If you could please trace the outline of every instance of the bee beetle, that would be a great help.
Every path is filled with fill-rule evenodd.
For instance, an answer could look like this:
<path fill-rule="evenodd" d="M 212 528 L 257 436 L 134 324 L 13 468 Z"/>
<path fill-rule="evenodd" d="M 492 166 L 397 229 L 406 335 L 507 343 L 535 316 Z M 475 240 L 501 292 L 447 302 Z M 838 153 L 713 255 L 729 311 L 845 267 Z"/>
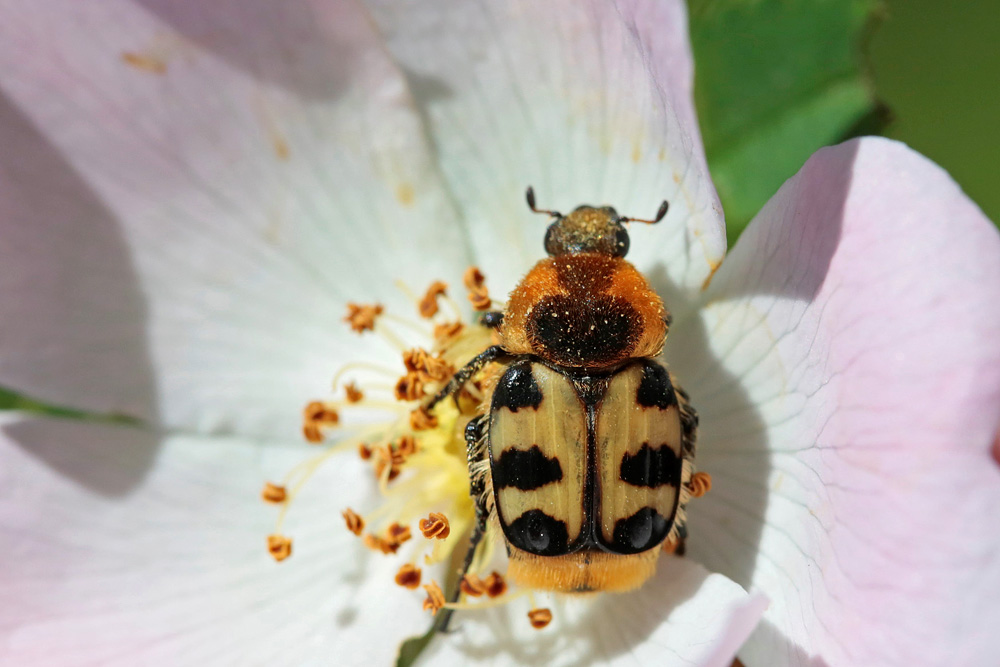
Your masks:
<path fill-rule="evenodd" d="M 687 397 L 659 359 L 671 321 L 661 299 L 625 256 L 630 246 L 625 222 L 657 223 L 667 214 L 666 200 L 653 220 L 621 217 L 612 207 L 580 206 L 567 215 L 536 208 L 533 189 L 526 192 L 530 210 L 553 217 L 543 242 L 549 257 L 537 263 L 511 292 L 506 311 L 487 313 L 482 321 L 497 330 L 500 342 L 470 360 L 424 408 L 428 409 L 457 392 L 491 361 L 499 365 L 484 402 L 490 410 L 469 422 L 466 432 L 472 496 L 476 502 L 477 517 L 463 575 L 490 520 L 498 522 L 510 561 L 507 577 L 523 587 L 562 592 L 623 591 L 638 587 L 652 575 L 663 543 L 676 546 L 684 535 L 684 505 L 689 497 L 698 418 Z"/>

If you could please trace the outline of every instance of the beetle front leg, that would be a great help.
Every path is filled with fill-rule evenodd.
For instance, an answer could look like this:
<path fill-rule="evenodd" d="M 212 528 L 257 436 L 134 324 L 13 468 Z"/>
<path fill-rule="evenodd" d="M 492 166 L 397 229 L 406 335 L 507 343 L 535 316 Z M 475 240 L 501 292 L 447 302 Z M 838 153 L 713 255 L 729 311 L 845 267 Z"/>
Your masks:
<path fill-rule="evenodd" d="M 487 364 L 509 356 L 508 352 L 497 344 L 488 348 L 468 362 L 462 369 L 458 370 L 444 388 L 423 407 L 427 411 L 433 409 L 439 402 L 456 393 L 480 370 Z"/>

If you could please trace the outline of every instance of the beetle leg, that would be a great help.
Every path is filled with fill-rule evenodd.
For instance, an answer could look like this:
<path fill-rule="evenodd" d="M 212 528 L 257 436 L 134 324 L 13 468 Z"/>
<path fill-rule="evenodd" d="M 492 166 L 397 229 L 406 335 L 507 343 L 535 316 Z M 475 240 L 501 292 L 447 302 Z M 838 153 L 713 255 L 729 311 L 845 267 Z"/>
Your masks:
<path fill-rule="evenodd" d="M 475 504 L 475 521 L 470 538 L 470 542 L 453 591 L 448 601 L 452 603 L 457 602 L 461 595 L 461 582 L 469 570 L 474 559 L 476 550 L 484 535 L 487 526 L 488 512 L 486 505 L 486 489 L 484 475 L 476 470 L 476 465 L 484 459 L 485 453 L 483 442 L 484 427 L 486 418 L 483 414 L 470 420 L 465 430 L 470 483 L 470 494 Z M 438 632 L 447 632 L 449 623 L 454 610 L 444 609 L 437 625 Z"/>
<path fill-rule="evenodd" d="M 432 409 L 441 401 L 460 390 L 471 378 L 475 374 L 487 364 L 507 356 L 507 351 L 497 344 L 488 348 L 468 362 L 462 369 L 458 370 L 444 388 L 425 405 L 424 409 L 428 411 Z"/>

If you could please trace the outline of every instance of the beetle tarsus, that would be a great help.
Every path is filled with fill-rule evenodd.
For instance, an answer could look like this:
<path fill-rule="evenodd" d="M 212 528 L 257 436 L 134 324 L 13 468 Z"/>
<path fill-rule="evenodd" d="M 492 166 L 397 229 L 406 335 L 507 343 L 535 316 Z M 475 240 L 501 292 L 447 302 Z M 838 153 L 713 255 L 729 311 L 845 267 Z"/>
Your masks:
<path fill-rule="evenodd" d="M 468 362 L 462 369 L 458 370 L 445 387 L 424 406 L 425 410 L 431 410 L 440 402 L 449 396 L 457 392 L 480 370 L 487 364 L 509 355 L 500 345 L 495 345 L 488 348 Z"/>

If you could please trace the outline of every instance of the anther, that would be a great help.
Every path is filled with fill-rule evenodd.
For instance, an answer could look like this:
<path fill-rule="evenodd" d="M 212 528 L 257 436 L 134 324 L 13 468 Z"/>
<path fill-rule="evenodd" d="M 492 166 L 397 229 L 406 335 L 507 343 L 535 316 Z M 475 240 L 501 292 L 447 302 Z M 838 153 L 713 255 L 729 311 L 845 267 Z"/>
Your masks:
<path fill-rule="evenodd" d="M 366 443 L 360 443 L 358 449 L 358 453 L 360 458 L 365 461 L 369 460 L 372 456 L 372 450 Z"/>
<path fill-rule="evenodd" d="M 355 535 L 360 537 L 365 525 L 363 518 L 351 509 L 347 508 L 342 513 L 347 529 Z"/>
<path fill-rule="evenodd" d="M 360 402 L 364 399 L 364 393 L 353 381 L 344 386 L 347 401 L 352 404 Z"/>
<path fill-rule="evenodd" d="M 360 333 L 373 330 L 377 317 L 383 313 L 384 309 L 381 304 L 363 304 L 347 303 L 348 312 L 344 319 L 344 321 L 349 323 L 351 329 L 356 332 Z"/>
<path fill-rule="evenodd" d="M 278 534 L 272 534 L 267 537 L 267 544 L 268 550 L 274 559 L 279 562 L 282 561 L 291 555 L 292 547 L 292 542 L 290 539 Z"/>
<path fill-rule="evenodd" d="M 446 294 L 447 288 L 447 284 L 441 281 L 434 281 L 428 288 L 418 306 L 419 312 L 422 317 L 429 319 L 436 315 L 439 309 L 437 301 L 438 297 Z"/>
<path fill-rule="evenodd" d="M 379 551 L 384 554 L 393 554 L 397 551 L 399 546 L 398 544 L 394 544 L 383 538 L 370 533 L 366 533 L 363 538 L 363 544 L 370 549 L 375 551 Z"/>
<path fill-rule="evenodd" d="M 711 477 L 708 473 L 700 472 L 696 472 L 691 478 L 688 484 L 689 489 L 692 497 L 699 498 L 711 490 L 712 484 Z"/>
<path fill-rule="evenodd" d="M 459 585 L 460 589 L 463 593 L 472 597 L 479 597 L 486 593 L 486 584 L 477 575 L 467 574 L 461 578 Z"/>
<path fill-rule="evenodd" d="M 287 493 L 284 486 L 274 484 L 268 481 L 261 492 L 261 496 L 264 501 L 270 503 L 279 503 L 284 502 L 287 497 Z"/>
<path fill-rule="evenodd" d="M 468 298 L 474 309 L 478 311 L 482 311 L 489 310 L 492 303 L 488 290 L 485 285 L 485 277 L 477 267 L 471 266 L 466 271 L 463 276 L 463 282 L 468 291 Z"/>
<path fill-rule="evenodd" d="M 547 608 L 537 608 L 529 611 L 528 613 L 528 617 L 533 628 L 538 629 L 543 629 L 552 621 L 552 612 Z"/>
<path fill-rule="evenodd" d="M 464 323 L 455 321 L 436 325 L 433 330 L 433 337 L 439 345 L 459 335 L 464 328 Z"/>
<path fill-rule="evenodd" d="M 503 576 L 494 570 L 485 580 L 486 594 L 491 598 L 495 598 L 504 594 L 507 590 L 507 585 Z"/>
<path fill-rule="evenodd" d="M 437 539 L 442 540 L 447 538 L 450 533 L 450 526 L 449 521 L 443 513 L 431 512 L 427 518 L 419 520 L 419 528 L 424 537 L 428 539 Z"/>
<path fill-rule="evenodd" d="M 393 523 L 387 530 L 386 536 L 385 540 L 396 548 L 411 539 L 412 535 L 409 527 L 399 523 Z"/>
<path fill-rule="evenodd" d="M 418 448 L 415 437 L 411 435 L 403 435 L 395 445 L 395 450 L 404 460 L 415 454 Z"/>
<path fill-rule="evenodd" d="M 416 431 L 422 431 L 432 429 L 438 425 L 438 421 L 437 417 L 430 413 L 425 407 L 421 406 L 411 412 L 409 420 L 411 428 Z"/>
<path fill-rule="evenodd" d="M 422 586 L 427 592 L 427 598 L 424 600 L 422 609 L 429 610 L 434 614 L 445 605 L 445 600 L 443 592 L 438 584 L 432 580 L 430 584 Z"/>
<path fill-rule="evenodd" d="M 413 590 L 417 588 L 420 584 L 422 576 L 422 571 L 413 565 L 408 563 L 403 565 L 399 570 L 395 576 L 395 581 L 397 585 Z"/>
<path fill-rule="evenodd" d="M 394 389 L 394 395 L 397 400 L 402 401 L 411 401 L 421 399 L 424 395 L 424 384 L 418 372 L 410 372 L 399 378 Z"/>

